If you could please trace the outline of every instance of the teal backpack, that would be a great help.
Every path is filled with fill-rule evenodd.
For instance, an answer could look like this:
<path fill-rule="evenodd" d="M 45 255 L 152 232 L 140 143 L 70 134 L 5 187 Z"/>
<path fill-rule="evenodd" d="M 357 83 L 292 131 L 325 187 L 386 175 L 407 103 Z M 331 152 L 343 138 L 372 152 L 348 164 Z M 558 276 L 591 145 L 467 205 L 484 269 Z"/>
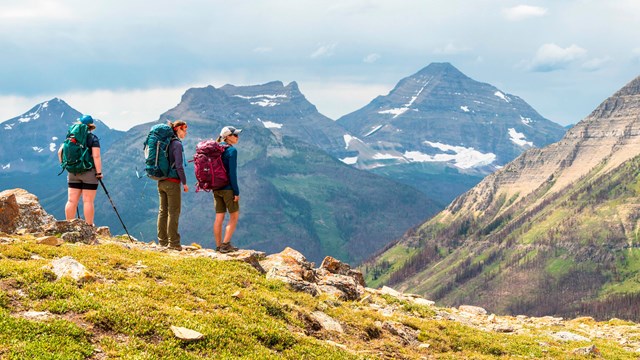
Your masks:
<path fill-rule="evenodd" d="M 159 124 L 152 127 L 144 143 L 145 169 L 147 176 L 154 180 L 163 180 L 169 178 L 178 178 L 175 168 L 169 163 L 169 146 L 172 140 L 177 140 L 172 128 L 168 125 L 164 124 Z"/>
<path fill-rule="evenodd" d="M 91 153 L 91 149 L 86 146 L 87 138 L 89 135 L 90 137 L 87 125 L 81 123 L 79 124 L 73 124 L 69 129 L 63 146 L 62 155 L 62 161 L 61 165 L 62 169 L 61 173 L 66 170 L 68 173 L 79 174 L 86 172 L 94 167 L 93 158 Z"/>

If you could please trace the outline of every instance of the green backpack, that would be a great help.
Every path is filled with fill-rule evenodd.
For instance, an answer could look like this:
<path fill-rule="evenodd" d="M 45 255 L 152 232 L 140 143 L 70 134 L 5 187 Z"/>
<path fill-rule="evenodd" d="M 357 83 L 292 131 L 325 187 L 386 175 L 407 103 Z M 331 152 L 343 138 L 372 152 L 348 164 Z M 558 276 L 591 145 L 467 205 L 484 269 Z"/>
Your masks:
<path fill-rule="evenodd" d="M 86 172 L 94 167 L 93 158 L 91 153 L 91 149 L 86 146 L 87 138 L 89 134 L 87 125 L 81 123 L 79 124 L 73 124 L 69 129 L 63 146 L 62 155 L 62 161 L 61 165 L 62 169 L 61 173 L 66 169 L 68 173 L 79 174 Z"/>

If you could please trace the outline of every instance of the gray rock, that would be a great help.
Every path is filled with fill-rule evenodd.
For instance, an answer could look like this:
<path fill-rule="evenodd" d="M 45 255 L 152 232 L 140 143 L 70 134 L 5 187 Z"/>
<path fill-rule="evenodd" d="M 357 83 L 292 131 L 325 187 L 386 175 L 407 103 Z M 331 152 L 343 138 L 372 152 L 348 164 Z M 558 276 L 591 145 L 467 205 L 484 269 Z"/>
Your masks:
<path fill-rule="evenodd" d="M 323 329 L 330 331 L 335 331 L 341 333 L 345 333 L 340 323 L 328 315 L 320 311 L 316 311 L 311 314 L 311 317 L 319 323 Z"/>
<path fill-rule="evenodd" d="M 558 332 L 554 334 L 553 335 L 554 338 L 558 340 L 565 341 L 581 341 L 592 342 L 589 338 L 566 331 L 561 331 L 563 332 Z"/>
<path fill-rule="evenodd" d="M 170 328 L 174 334 L 177 338 L 186 341 L 195 341 L 204 338 L 203 334 L 193 330 L 187 328 L 181 327 L 171 326 Z"/>
<path fill-rule="evenodd" d="M 79 282 L 84 282 L 93 280 L 94 276 L 88 272 L 84 265 L 81 264 L 71 257 L 66 255 L 65 257 L 52 261 L 51 266 L 52 270 L 56 275 L 58 279 L 59 279 L 65 276 L 68 276 L 75 280 Z"/>

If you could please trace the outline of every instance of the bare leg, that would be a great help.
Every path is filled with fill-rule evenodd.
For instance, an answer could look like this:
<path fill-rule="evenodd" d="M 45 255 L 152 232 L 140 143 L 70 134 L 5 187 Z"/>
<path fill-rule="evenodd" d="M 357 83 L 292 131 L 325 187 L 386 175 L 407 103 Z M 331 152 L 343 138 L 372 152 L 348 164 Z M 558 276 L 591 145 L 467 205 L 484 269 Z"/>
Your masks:
<path fill-rule="evenodd" d="M 78 205 L 79 199 L 82 193 L 82 189 L 68 188 L 68 200 L 65 206 L 65 214 L 66 220 L 71 220 L 75 218 Z"/>
<path fill-rule="evenodd" d="M 90 225 L 94 225 L 94 216 L 95 212 L 94 207 L 94 201 L 98 190 L 88 190 L 84 189 L 86 190 L 82 190 L 83 204 L 83 210 L 85 218 L 86 223 Z"/>
<path fill-rule="evenodd" d="M 216 213 L 213 232 L 214 230 L 214 236 L 216 243 L 216 247 L 220 247 L 222 243 L 222 228 L 225 216 L 226 213 Z"/>
<path fill-rule="evenodd" d="M 229 243 L 235 231 L 239 216 L 239 211 L 235 211 L 237 212 L 230 213 L 230 218 L 228 223 L 225 229 L 224 243 Z"/>

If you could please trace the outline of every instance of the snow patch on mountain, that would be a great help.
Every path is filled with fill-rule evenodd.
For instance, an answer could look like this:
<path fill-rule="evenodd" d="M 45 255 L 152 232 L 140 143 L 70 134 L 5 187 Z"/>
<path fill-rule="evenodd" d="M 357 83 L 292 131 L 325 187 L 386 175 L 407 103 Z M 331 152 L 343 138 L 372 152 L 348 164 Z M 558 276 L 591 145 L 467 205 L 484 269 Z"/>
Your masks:
<path fill-rule="evenodd" d="M 404 157 L 415 162 L 452 162 L 454 166 L 463 169 L 489 165 L 496 160 L 496 155 L 492 153 L 483 153 L 478 151 L 473 148 L 468 148 L 460 146 L 455 146 L 434 142 L 425 141 L 424 143 L 434 148 L 438 149 L 447 153 L 431 155 L 422 153 L 419 151 L 407 151 L 404 153 Z"/>
<path fill-rule="evenodd" d="M 464 112 L 468 112 L 470 111 L 468 107 L 469 106 L 460 106 L 460 109 L 464 111 Z"/>
<path fill-rule="evenodd" d="M 250 101 L 251 105 L 256 105 L 264 107 L 271 107 L 279 105 L 281 103 L 275 100 L 282 98 L 287 98 L 287 94 L 280 94 L 272 95 L 264 94 L 262 95 L 249 96 L 237 95 L 233 96 L 241 98 L 248 100 L 258 100 L 256 101 Z"/>
<path fill-rule="evenodd" d="M 527 141 L 526 140 L 526 136 L 522 133 L 517 132 L 514 128 L 509 128 L 508 130 L 509 132 L 510 140 L 514 143 L 520 146 L 524 146 L 527 145 L 532 147 L 534 146 L 533 142 Z"/>
<path fill-rule="evenodd" d="M 410 108 L 415 101 L 420 95 L 421 93 L 430 82 L 433 79 L 431 78 L 426 81 L 426 82 L 420 89 L 410 100 L 410 101 L 399 108 L 394 108 L 386 110 L 378 111 L 379 114 L 390 114 L 394 115 L 393 118 L 395 118 L 401 115 L 410 109 Z"/>
<path fill-rule="evenodd" d="M 375 153 L 372 158 L 376 160 L 397 159 L 403 159 L 403 157 L 402 156 L 398 156 L 386 153 Z"/>
<path fill-rule="evenodd" d="M 35 146 L 31 148 L 33 149 L 33 150 L 39 153 L 43 151 L 44 149 L 40 147 Z"/>
<path fill-rule="evenodd" d="M 269 121 L 265 121 L 258 119 L 265 127 L 266 128 L 274 128 L 278 129 L 282 128 L 283 124 L 273 122 Z"/>
<path fill-rule="evenodd" d="M 12 128 L 15 124 L 16 123 L 11 123 L 13 124 L 5 124 L 4 130 L 11 130 Z"/>
<path fill-rule="evenodd" d="M 364 137 L 367 137 L 371 135 L 376 132 L 384 126 L 385 125 L 379 125 L 377 126 L 376 126 L 370 131 L 366 134 L 365 133 Z"/>
<path fill-rule="evenodd" d="M 10 169 L 10 167 L 11 163 L 7 163 L 6 165 L 2 165 L 2 169 L 4 170 L 6 169 Z"/>
<path fill-rule="evenodd" d="M 49 149 L 51 152 L 55 152 L 56 150 L 56 146 L 58 146 L 54 143 L 50 143 L 49 145 Z"/>
<path fill-rule="evenodd" d="M 497 91 L 493 94 L 496 96 L 507 102 L 510 102 L 510 100 L 506 95 L 499 91 Z"/>
<path fill-rule="evenodd" d="M 348 149 L 352 141 L 357 141 L 362 142 L 361 140 L 356 137 L 353 136 L 348 134 L 344 134 L 343 137 L 343 138 L 345 142 L 345 149 Z"/>
<path fill-rule="evenodd" d="M 348 165 L 352 165 L 356 164 L 358 160 L 358 156 L 354 156 L 356 157 L 347 157 L 339 160 Z"/>
<path fill-rule="evenodd" d="M 524 117 L 520 115 L 520 120 L 521 118 L 522 123 L 528 126 L 532 126 L 529 124 L 533 122 L 531 118 L 525 117 Z"/>

